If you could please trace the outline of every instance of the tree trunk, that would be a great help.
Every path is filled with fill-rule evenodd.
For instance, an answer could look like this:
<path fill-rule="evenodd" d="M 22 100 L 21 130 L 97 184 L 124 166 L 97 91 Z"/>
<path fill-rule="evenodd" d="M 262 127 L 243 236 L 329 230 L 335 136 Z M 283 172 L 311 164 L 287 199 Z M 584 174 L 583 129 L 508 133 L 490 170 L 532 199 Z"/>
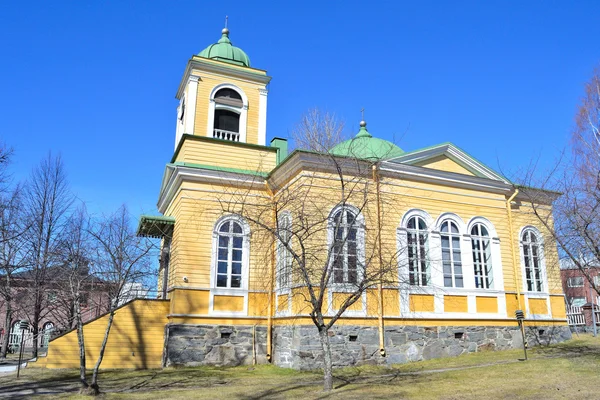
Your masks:
<path fill-rule="evenodd" d="M 0 346 L 0 358 L 6 358 L 9 343 L 11 328 L 12 310 L 10 300 L 6 302 L 5 325 L 5 333 L 2 339 L 2 343 Z"/>
<path fill-rule="evenodd" d="M 32 325 L 33 340 L 32 341 L 33 350 L 32 348 L 32 357 L 35 358 L 38 356 L 38 340 L 39 328 L 38 326 L 40 321 L 41 307 L 41 301 L 39 300 L 40 296 L 36 295 Z"/>
<path fill-rule="evenodd" d="M 79 301 L 75 301 L 74 307 L 75 311 L 75 317 L 77 328 L 77 333 L 79 349 L 80 367 L 80 385 L 81 390 L 87 390 L 89 386 L 87 382 L 86 375 L 86 362 L 85 343 L 84 338 L 83 325 L 81 315 L 81 310 L 80 306 Z"/>
<path fill-rule="evenodd" d="M 108 339 L 109 335 L 112 325 L 115 312 L 114 307 L 110 312 L 106 329 L 102 344 L 101 345 L 99 356 L 94 368 L 91 383 L 89 389 L 89 394 L 96 395 L 100 394 L 98 383 L 97 384 L 99 368 L 102 362 Z"/>
<path fill-rule="evenodd" d="M 327 330 L 323 327 L 319 327 L 319 335 L 323 352 L 324 358 L 323 363 L 324 383 L 323 387 L 324 391 L 331 391 L 333 388 L 332 361 L 330 342 Z"/>

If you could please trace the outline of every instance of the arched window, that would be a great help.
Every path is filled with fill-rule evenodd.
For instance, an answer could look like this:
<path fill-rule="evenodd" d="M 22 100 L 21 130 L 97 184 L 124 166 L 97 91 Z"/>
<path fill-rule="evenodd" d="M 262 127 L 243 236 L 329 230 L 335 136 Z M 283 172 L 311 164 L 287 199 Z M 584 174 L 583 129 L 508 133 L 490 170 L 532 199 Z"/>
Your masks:
<path fill-rule="evenodd" d="M 441 235 L 442 265 L 443 265 L 444 283 L 444 287 L 464 287 L 462 267 L 462 262 L 460 248 L 460 239 L 459 230 L 456 224 L 452 220 L 447 220 L 442 222 L 440 231 Z"/>
<path fill-rule="evenodd" d="M 277 287 L 280 289 L 289 288 L 291 283 L 292 263 L 292 255 L 289 249 L 291 245 L 292 234 L 291 227 L 292 222 L 290 212 L 285 212 L 281 214 L 278 223 L 278 231 L 280 240 L 278 241 L 277 248 Z"/>
<path fill-rule="evenodd" d="M 419 216 L 414 216 L 409 219 L 407 223 L 407 233 L 409 276 L 409 284 L 419 286 L 429 286 L 429 275 L 427 257 L 427 226 L 425 220 Z"/>
<path fill-rule="evenodd" d="M 361 225 L 358 220 L 359 214 L 347 207 L 341 207 L 339 210 L 335 211 L 330 221 L 332 231 L 333 241 L 331 249 L 332 253 L 332 282 L 341 284 L 345 283 L 356 284 L 362 276 L 362 269 L 359 251 L 362 245 L 362 238 L 363 234 Z"/>
<path fill-rule="evenodd" d="M 243 280 L 245 265 L 247 258 L 247 235 L 239 218 L 233 217 L 229 217 L 217 223 L 216 232 L 216 237 L 217 245 L 215 286 L 218 288 L 241 288 L 247 284 Z"/>
<path fill-rule="evenodd" d="M 539 292 L 543 291 L 542 265 L 541 264 L 543 255 L 540 244 L 541 240 L 532 229 L 527 229 L 522 233 L 521 242 L 523 254 L 523 258 L 525 273 L 525 278 L 527 291 L 535 291 Z"/>
<path fill-rule="evenodd" d="M 491 242 L 489 233 L 486 227 L 480 223 L 475 223 L 471 229 L 471 238 L 473 262 L 474 266 L 475 287 L 487 289 L 493 287 L 492 261 L 491 248 Z"/>
<path fill-rule="evenodd" d="M 240 141 L 240 116 L 243 105 L 242 97 L 238 92 L 230 88 L 224 88 L 217 91 L 214 96 L 215 107 L 214 111 L 213 138 L 235 141 Z"/>

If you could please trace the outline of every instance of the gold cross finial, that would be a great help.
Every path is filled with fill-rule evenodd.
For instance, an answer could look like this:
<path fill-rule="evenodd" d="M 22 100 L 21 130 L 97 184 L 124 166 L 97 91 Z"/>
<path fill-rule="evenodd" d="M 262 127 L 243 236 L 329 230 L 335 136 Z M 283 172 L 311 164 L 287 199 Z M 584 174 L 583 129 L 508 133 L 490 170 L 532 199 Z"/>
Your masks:
<path fill-rule="evenodd" d="M 225 27 L 227 30 L 228 26 L 228 16 L 226 16 L 225 19 Z"/>
<path fill-rule="evenodd" d="M 366 109 L 362 108 L 361 111 L 362 118 L 360 119 L 364 120 L 364 110 Z"/>

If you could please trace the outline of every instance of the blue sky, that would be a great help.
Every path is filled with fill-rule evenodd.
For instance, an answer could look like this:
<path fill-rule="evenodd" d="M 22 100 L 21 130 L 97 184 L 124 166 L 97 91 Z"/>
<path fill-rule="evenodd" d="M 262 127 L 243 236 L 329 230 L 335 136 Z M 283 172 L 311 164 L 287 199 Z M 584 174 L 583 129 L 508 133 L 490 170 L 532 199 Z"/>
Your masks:
<path fill-rule="evenodd" d="M 491 167 L 512 173 L 540 156 L 540 166 L 549 166 L 568 143 L 577 104 L 594 67 L 600 62 L 597 40 L 600 35 L 600 2 L 513 1 L 383 2 L 347 1 L 256 2 L 174 1 L 35 1 L 25 3 L 16 1 L 0 3 L 0 139 L 15 148 L 14 177 L 23 179 L 49 151 L 62 154 L 73 190 L 93 212 L 109 212 L 125 202 L 134 213 L 154 213 L 164 166 L 172 156 L 177 103 L 174 96 L 188 59 L 219 38 L 225 15 L 229 15 L 230 39 L 249 54 L 254 67 L 266 69 L 273 79 L 270 85 L 267 139 L 286 135 L 307 109 L 317 107 L 336 113 L 352 132 L 357 131 L 361 108 L 365 108 L 369 131 L 376 136 L 391 140 L 407 151 L 449 140 Z"/>

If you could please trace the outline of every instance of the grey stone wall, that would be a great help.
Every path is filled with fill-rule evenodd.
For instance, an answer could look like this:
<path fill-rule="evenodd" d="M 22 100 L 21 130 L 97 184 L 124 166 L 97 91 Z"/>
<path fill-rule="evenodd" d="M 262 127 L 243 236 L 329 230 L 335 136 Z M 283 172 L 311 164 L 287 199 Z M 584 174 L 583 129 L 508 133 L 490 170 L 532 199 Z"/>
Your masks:
<path fill-rule="evenodd" d="M 380 356 L 378 328 L 374 327 L 340 325 L 333 328 L 329 333 L 334 367 L 370 364 L 385 365 L 453 356 L 480 351 L 502 350 L 522 347 L 521 331 L 516 327 L 453 326 L 447 327 L 390 326 L 385 328 L 386 357 Z M 257 363 L 266 363 L 266 327 L 257 325 L 255 341 L 253 346 L 253 326 L 246 326 L 169 324 L 166 328 L 165 366 L 196 365 L 235 366 L 252 364 L 254 347 Z M 308 325 L 277 326 L 273 328 L 273 361 L 276 366 L 305 370 L 321 368 L 323 360 L 321 346 L 316 328 Z M 568 326 L 539 326 L 526 328 L 527 339 L 530 346 L 550 344 L 570 339 L 571 333 Z"/>
<path fill-rule="evenodd" d="M 255 344 L 253 345 L 253 326 L 195 325 L 169 324 L 166 329 L 166 353 L 165 362 L 166 366 L 179 366 L 183 365 L 190 366 L 205 365 L 228 366 L 247 365 L 251 363 L 255 347 L 257 363 L 266 363 L 266 327 L 256 327 L 256 335 Z"/>
<path fill-rule="evenodd" d="M 378 365 L 395 364 L 436 358 L 457 356 L 461 354 L 479 351 L 502 350 L 522 347 L 522 337 L 518 327 L 434 327 L 394 326 L 386 327 L 385 334 L 386 357 L 382 357 L 379 352 L 379 336 L 377 327 L 336 326 L 329 333 L 334 367 L 369 364 Z M 312 326 L 276 326 L 274 330 L 274 363 L 279 366 L 303 370 L 321 368 L 323 363 L 321 346 L 316 328 Z M 541 326 L 527 328 L 526 333 L 529 346 L 559 342 L 572 338 L 568 326 Z"/>

